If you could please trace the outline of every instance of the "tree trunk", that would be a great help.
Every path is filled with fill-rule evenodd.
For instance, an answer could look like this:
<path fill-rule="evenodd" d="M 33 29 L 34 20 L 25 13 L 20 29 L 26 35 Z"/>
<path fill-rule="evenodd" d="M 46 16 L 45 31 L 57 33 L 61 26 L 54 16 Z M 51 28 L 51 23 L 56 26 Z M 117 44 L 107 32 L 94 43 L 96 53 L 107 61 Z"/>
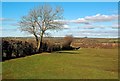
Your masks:
<path fill-rule="evenodd" d="M 36 52 L 39 52 L 40 44 L 38 37 L 35 33 L 34 35 L 36 39 L 36 41 L 37 47 Z"/>
<path fill-rule="evenodd" d="M 38 53 L 40 50 L 40 41 L 38 41 L 37 50 Z"/>
<path fill-rule="evenodd" d="M 40 47 L 39 49 L 42 53 L 42 44 L 44 31 L 43 30 L 40 36 Z"/>
<path fill-rule="evenodd" d="M 40 41 L 37 35 L 35 33 L 34 35 L 36 39 L 36 41 L 37 47 L 36 52 L 38 52 L 42 51 L 42 43 L 44 31 L 43 30 L 40 36 Z"/>

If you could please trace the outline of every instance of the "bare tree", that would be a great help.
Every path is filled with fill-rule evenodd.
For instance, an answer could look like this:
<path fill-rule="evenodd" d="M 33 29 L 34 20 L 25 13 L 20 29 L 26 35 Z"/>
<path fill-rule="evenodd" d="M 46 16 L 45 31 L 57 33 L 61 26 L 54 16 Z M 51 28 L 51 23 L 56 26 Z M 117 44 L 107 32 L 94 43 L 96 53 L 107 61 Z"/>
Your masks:
<path fill-rule="evenodd" d="M 41 5 L 30 10 L 30 13 L 29 11 L 28 15 L 22 17 L 20 23 L 19 21 L 20 25 L 20 29 L 23 31 L 25 31 L 29 32 L 29 33 L 34 35 L 36 39 L 37 47 L 37 51 L 39 51 L 42 46 L 43 35 L 45 34 L 47 30 L 54 30 L 61 29 L 63 27 L 63 23 L 58 20 L 64 19 L 63 18 L 63 9 L 61 7 L 57 6 L 54 8 L 53 9 L 50 5 L 46 4 L 45 5 Z"/>

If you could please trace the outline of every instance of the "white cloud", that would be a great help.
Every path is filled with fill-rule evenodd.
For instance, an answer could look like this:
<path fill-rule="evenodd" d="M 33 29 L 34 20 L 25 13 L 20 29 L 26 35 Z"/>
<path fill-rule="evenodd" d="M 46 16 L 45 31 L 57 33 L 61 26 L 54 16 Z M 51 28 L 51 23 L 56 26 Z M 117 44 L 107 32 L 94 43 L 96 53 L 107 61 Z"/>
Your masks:
<path fill-rule="evenodd" d="M 97 27 L 93 25 L 85 25 L 83 26 L 82 27 L 82 28 L 87 29 L 93 29 Z"/>
<path fill-rule="evenodd" d="M 75 20 L 70 20 L 69 22 L 73 23 L 84 24 L 89 24 L 89 22 L 83 18 L 79 18 Z"/>
<path fill-rule="evenodd" d="M 76 31 L 76 36 L 81 37 L 86 37 L 84 36 L 91 37 L 95 37 L 99 38 L 104 37 L 118 37 L 118 30 L 111 30 L 113 29 L 109 30 L 104 30 L 100 29 L 102 30 L 81 30 L 77 32 Z"/>
<path fill-rule="evenodd" d="M 14 21 L 14 19 L 10 18 L 0 18 L 0 21 Z"/>
<path fill-rule="evenodd" d="M 65 24 L 73 23 L 82 24 L 89 24 L 89 22 L 88 22 L 83 18 L 79 18 L 75 20 L 54 20 L 55 22 L 59 22 Z"/>
<path fill-rule="evenodd" d="M 105 15 L 97 14 L 93 16 L 86 16 L 84 19 L 89 22 L 107 22 L 111 21 L 116 20 L 118 19 L 118 15 Z"/>
<path fill-rule="evenodd" d="M 63 25 L 64 30 L 65 29 L 68 29 L 70 27 L 67 25 Z"/>
<path fill-rule="evenodd" d="M 119 29 L 120 27 L 120 25 L 117 24 L 113 24 L 111 27 L 114 29 Z"/>
<path fill-rule="evenodd" d="M 6 18 L 0 18 L 0 21 L 2 21 Z"/>
<path fill-rule="evenodd" d="M 97 28 L 101 29 L 108 28 L 116 29 L 120 29 L 120 25 L 119 25 L 116 23 L 115 23 L 111 25 L 98 25 L 90 24 L 86 25 L 88 24 L 80 26 L 79 27 L 79 28 L 88 29 L 93 29 Z"/>
<path fill-rule="evenodd" d="M 3 28 L 1 29 L 0 30 L 3 31 L 8 31 L 6 32 L 11 31 L 17 31 L 19 29 L 7 29 Z"/>
<path fill-rule="evenodd" d="M 99 33 L 104 34 L 107 33 L 105 34 L 112 33 L 118 33 L 118 31 L 116 30 L 111 30 L 113 29 L 109 30 L 104 30 L 100 29 L 102 30 L 93 30 L 95 31 L 91 30 L 80 30 L 79 33 L 87 33 L 96 34 L 98 33 L 101 34 Z"/>
<path fill-rule="evenodd" d="M 118 20 L 118 15 L 107 15 L 98 14 L 91 16 L 87 16 L 83 18 L 79 18 L 74 20 L 55 20 L 55 21 L 67 24 L 70 23 L 84 24 L 90 24 L 94 22 L 94 23 L 97 22 L 108 22 L 116 20 Z"/>
<path fill-rule="evenodd" d="M 88 24 L 84 25 L 78 27 L 80 28 L 86 29 L 90 29 L 101 28 L 99 29 L 107 28 L 109 26 L 101 25 L 97 25 L 91 24 Z"/>
<path fill-rule="evenodd" d="M 9 25 L 14 26 L 19 26 L 21 24 L 17 23 L 12 23 Z"/>

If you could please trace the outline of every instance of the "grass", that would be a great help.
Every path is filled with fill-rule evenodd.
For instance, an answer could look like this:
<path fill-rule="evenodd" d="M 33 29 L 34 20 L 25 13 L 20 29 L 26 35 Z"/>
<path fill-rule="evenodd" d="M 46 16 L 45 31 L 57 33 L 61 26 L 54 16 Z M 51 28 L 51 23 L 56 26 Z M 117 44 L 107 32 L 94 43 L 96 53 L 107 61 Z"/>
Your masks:
<path fill-rule="evenodd" d="M 69 51 L 62 51 L 50 53 L 46 53 L 38 54 L 21 58 L 9 60 L 2 63 L 3 68 L 3 72 L 2 74 L 3 79 L 118 79 L 118 50 L 116 49 L 97 49 L 89 48 L 85 49 L 84 47 L 84 49 Z"/>

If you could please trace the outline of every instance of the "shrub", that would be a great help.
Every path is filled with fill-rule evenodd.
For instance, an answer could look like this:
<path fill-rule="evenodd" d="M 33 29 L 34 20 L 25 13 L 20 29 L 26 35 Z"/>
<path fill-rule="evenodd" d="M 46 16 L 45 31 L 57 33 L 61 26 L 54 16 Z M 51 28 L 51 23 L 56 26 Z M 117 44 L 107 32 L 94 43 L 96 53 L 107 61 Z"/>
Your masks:
<path fill-rule="evenodd" d="M 3 61 L 9 59 L 21 57 L 34 54 L 35 53 L 37 52 L 35 50 L 37 49 L 32 45 L 34 44 L 24 41 L 26 42 L 15 40 L 4 40 L 3 38 L 2 43 L 2 55 Z"/>
<path fill-rule="evenodd" d="M 43 51 L 50 52 L 62 50 L 60 48 L 60 44 L 58 43 L 56 43 L 52 41 L 47 40 L 47 41 L 43 43 L 43 47 L 41 47 L 45 50 Z"/>
<path fill-rule="evenodd" d="M 70 46 L 73 40 L 74 39 L 72 35 L 66 35 L 68 36 L 64 37 L 64 40 L 62 46 L 63 51 L 64 50 L 69 50 L 73 48 Z"/>

